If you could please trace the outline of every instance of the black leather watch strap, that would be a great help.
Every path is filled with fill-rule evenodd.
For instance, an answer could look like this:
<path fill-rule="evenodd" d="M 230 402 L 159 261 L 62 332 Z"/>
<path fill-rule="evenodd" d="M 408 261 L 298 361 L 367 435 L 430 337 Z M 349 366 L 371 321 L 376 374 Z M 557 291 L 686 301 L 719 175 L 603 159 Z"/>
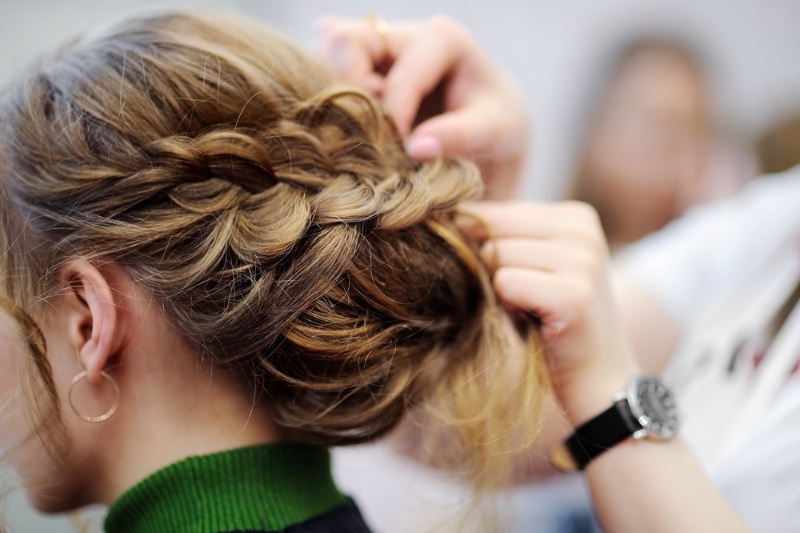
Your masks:
<path fill-rule="evenodd" d="M 566 447 L 579 470 L 583 470 L 590 461 L 608 449 L 630 437 L 642 428 L 638 421 L 633 418 L 627 399 L 623 399 L 617 401 L 608 409 L 577 428 L 573 434 L 565 443 Z"/>

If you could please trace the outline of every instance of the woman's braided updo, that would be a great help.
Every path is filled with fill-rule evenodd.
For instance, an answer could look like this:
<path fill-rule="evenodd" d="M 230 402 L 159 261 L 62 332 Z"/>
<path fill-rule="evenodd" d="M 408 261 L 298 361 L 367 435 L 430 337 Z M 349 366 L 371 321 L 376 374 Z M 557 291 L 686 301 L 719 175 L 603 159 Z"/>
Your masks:
<path fill-rule="evenodd" d="M 368 95 L 338 84 L 328 71 L 284 39 L 248 21 L 219 16 L 172 14 L 132 20 L 72 46 L 5 96 L 0 107 L 0 163 L 6 295 L 17 304 L 32 307 L 55 287 L 60 266 L 72 256 L 118 264 L 163 307 L 165 319 L 210 363 L 233 369 L 269 405 L 278 423 L 295 439 L 329 445 L 372 440 L 396 425 L 409 406 L 438 401 L 436 411 L 464 429 L 463 450 L 492 445 L 514 420 L 503 398 L 509 390 L 503 317 L 475 248 L 455 227 L 456 205 L 479 194 L 481 180 L 474 166 L 455 159 L 416 164 L 405 155 L 395 130 Z M 515 376 L 514 382 L 536 395 L 535 385 Z M 520 413 L 531 406 L 523 400 Z"/>

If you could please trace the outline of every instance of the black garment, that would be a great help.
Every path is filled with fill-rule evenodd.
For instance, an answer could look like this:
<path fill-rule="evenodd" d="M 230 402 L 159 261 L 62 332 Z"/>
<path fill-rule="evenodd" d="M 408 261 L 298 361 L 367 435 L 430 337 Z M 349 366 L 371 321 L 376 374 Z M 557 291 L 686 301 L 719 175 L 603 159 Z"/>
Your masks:
<path fill-rule="evenodd" d="M 313 518 L 301 523 L 292 525 L 280 531 L 254 530 L 222 532 L 220 533 L 372 533 L 363 518 L 358 508 L 351 498 L 347 502 L 322 515 Z"/>

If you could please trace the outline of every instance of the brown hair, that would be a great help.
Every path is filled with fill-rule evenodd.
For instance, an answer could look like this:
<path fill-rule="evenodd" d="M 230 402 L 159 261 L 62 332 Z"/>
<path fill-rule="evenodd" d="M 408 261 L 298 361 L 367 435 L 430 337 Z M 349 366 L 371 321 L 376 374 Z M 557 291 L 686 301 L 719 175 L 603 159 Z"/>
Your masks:
<path fill-rule="evenodd" d="M 800 116 L 795 115 L 783 121 L 766 132 L 756 139 L 754 146 L 761 173 L 777 173 L 786 171 L 800 163 Z"/>
<path fill-rule="evenodd" d="M 456 205 L 479 194 L 480 178 L 472 163 L 444 159 L 418 165 L 407 157 L 391 124 L 367 94 L 339 84 L 330 72 L 283 38 L 251 22 L 225 15 L 166 14 L 130 20 L 101 35 L 80 41 L 19 84 L 0 102 L 0 206 L 5 290 L 14 304 L 32 312 L 36 302 L 55 294 L 60 266 L 71 256 L 118 264 L 161 305 L 170 324 L 209 362 L 235 369 L 272 409 L 276 420 L 294 439 L 326 445 L 356 443 L 373 439 L 393 428 L 411 405 L 429 405 L 438 417 L 461 428 L 453 445 L 472 461 L 469 472 L 481 485 L 502 469 L 509 430 L 522 420 L 533 433 L 531 419 L 540 391 L 534 381 L 536 358 L 530 356 L 516 372 L 508 371 L 509 343 L 503 316 L 474 244 L 455 228 Z M 39 386 L 57 413 L 57 399 L 46 363 L 39 363 Z M 45 350 L 33 344 L 30 351 L 41 360 Z"/>

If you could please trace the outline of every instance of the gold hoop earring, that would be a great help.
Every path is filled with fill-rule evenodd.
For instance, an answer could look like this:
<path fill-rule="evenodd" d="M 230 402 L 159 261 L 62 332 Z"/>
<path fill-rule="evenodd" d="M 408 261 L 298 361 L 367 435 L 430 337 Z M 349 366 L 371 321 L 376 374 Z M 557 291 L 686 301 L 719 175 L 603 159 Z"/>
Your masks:
<path fill-rule="evenodd" d="M 113 405 L 104 414 L 97 416 L 89 416 L 81 414 L 75 406 L 72 397 L 75 385 L 84 378 L 88 376 L 88 371 L 84 370 L 75 376 L 72 381 L 68 391 L 68 402 L 73 411 L 78 417 L 87 422 L 98 423 L 109 419 L 117 410 L 119 402 L 120 390 L 115 380 L 105 371 L 101 371 L 100 375 L 111 383 L 115 392 L 115 399 Z"/>

